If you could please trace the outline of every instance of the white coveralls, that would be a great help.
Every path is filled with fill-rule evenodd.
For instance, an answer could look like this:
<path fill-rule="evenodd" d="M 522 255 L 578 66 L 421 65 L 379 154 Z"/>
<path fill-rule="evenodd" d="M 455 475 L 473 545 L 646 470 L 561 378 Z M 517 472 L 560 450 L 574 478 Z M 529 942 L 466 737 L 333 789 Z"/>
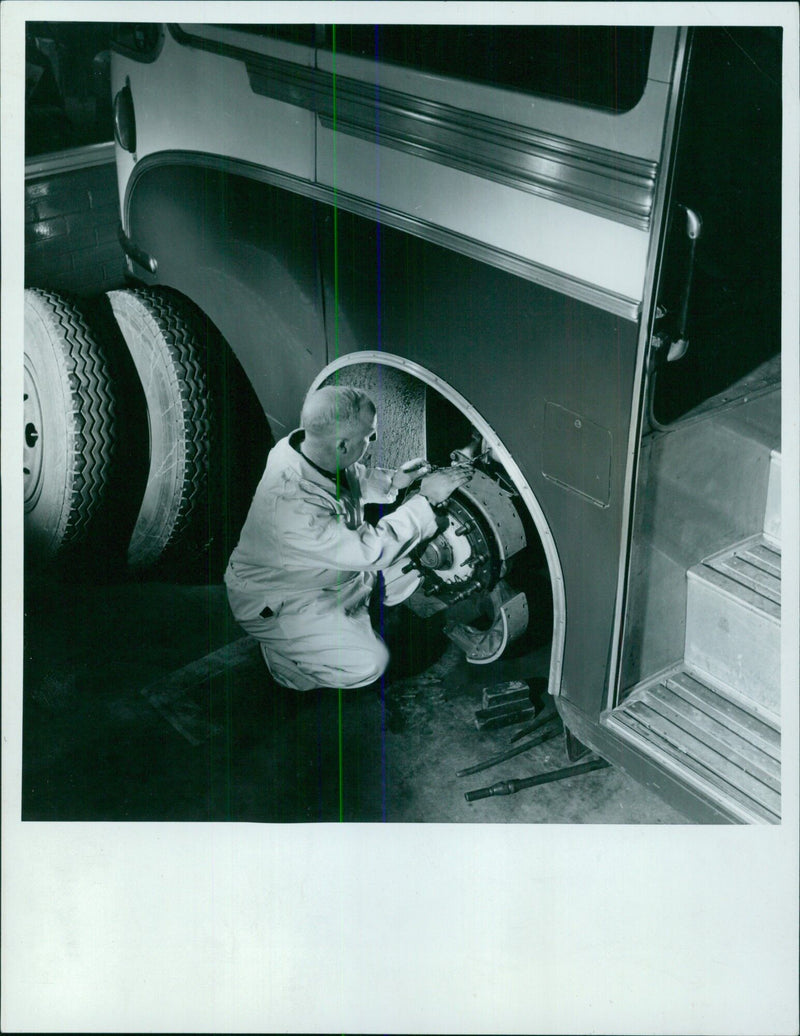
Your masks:
<path fill-rule="evenodd" d="M 423 541 L 437 534 L 437 523 L 429 501 L 422 495 L 413 496 L 374 526 L 364 521 L 363 504 L 395 501 L 391 471 L 355 464 L 341 473 L 338 493 L 335 479 L 315 467 L 297 451 L 304 434 L 299 430 L 278 442 L 271 451 L 240 536 L 224 575 L 233 616 L 246 632 L 257 638 L 271 674 L 280 684 L 301 691 L 323 686 L 349 688 L 368 685 L 382 675 L 389 661 L 387 648 L 371 627 L 368 604 L 377 571 L 387 569 Z"/>

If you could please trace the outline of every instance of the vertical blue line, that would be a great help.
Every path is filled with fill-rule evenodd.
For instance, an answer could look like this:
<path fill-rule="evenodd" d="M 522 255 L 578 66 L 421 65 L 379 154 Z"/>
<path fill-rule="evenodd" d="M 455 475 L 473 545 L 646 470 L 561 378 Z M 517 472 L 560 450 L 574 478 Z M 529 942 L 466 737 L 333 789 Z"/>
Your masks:
<path fill-rule="evenodd" d="M 332 52 L 332 115 L 333 157 L 332 179 L 333 197 L 334 275 L 334 359 L 338 359 L 339 353 L 339 275 L 338 230 L 337 179 L 337 145 L 336 44 L 336 26 L 332 23 L 331 30 Z M 344 817 L 343 792 L 343 746 L 342 705 L 343 689 L 338 687 L 338 711 L 337 715 L 338 735 L 338 773 L 339 795 L 339 821 L 343 822 Z M 336 479 L 336 489 L 337 501 L 340 497 L 341 491 L 339 469 L 337 464 Z M 338 384 L 338 372 L 334 382 Z"/>

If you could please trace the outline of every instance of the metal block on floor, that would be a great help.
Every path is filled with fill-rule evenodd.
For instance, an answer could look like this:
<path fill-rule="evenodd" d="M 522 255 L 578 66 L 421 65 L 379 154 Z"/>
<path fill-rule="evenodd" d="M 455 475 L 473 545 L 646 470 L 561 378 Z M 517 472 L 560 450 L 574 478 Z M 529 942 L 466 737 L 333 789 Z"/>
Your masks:
<path fill-rule="evenodd" d="M 482 691 L 482 707 L 475 711 L 475 725 L 480 730 L 491 730 L 521 723 L 534 717 L 536 710 L 532 700 L 529 685 L 524 681 L 509 681 L 484 687 Z"/>
<path fill-rule="evenodd" d="M 485 710 L 477 710 L 475 714 L 475 725 L 480 730 L 493 730 L 525 722 L 534 718 L 535 714 L 535 707 L 529 703 L 527 705 L 523 704 L 512 705 Z"/>
<path fill-rule="evenodd" d="M 487 709 L 513 702 L 530 702 L 530 691 L 529 686 L 525 681 L 513 680 L 484 687 L 482 691 L 482 708 Z"/>

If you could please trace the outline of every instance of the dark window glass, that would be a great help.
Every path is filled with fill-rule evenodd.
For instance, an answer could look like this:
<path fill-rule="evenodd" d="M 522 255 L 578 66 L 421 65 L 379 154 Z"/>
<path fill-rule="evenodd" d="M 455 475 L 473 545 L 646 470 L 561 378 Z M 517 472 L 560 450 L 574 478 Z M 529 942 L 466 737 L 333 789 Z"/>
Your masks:
<path fill-rule="evenodd" d="M 490 26 L 336 25 L 334 46 L 338 52 L 414 67 L 421 70 L 476 81 L 619 112 L 630 110 L 642 96 L 646 80 L 653 28 L 593 26 Z M 330 49 L 334 44 L 334 32 L 328 25 L 324 44 Z"/>
<path fill-rule="evenodd" d="M 677 153 L 671 222 L 658 297 L 665 314 L 658 326 L 671 339 L 685 336 L 690 344 L 684 357 L 658 369 L 653 409 L 657 420 L 666 424 L 728 388 L 781 350 L 781 280 L 782 30 L 769 27 L 699 28 L 694 31 Z M 693 209 L 702 219 L 702 233 L 697 241 L 684 336 L 680 325 L 689 267 L 690 251 L 680 204 Z"/>
<path fill-rule="evenodd" d="M 28 22 L 26 26 L 26 156 L 108 141 L 113 137 L 109 68 L 109 49 L 112 23 Z"/>

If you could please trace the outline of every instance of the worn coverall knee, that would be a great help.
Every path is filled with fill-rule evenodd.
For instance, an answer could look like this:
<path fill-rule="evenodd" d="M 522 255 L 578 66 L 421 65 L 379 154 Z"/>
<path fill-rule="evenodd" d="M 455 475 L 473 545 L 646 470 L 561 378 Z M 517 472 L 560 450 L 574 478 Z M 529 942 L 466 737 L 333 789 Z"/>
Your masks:
<path fill-rule="evenodd" d="M 304 611 L 240 622 L 243 628 L 258 640 L 263 657 L 274 679 L 283 686 L 303 691 L 321 687 L 352 689 L 366 686 L 381 678 L 389 663 L 389 652 L 383 640 L 373 631 L 365 606 L 360 612 L 349 616 L 343 611 L 323 616 L 313 616 Z"/>
<path fill-rule="evenodd" d="M 371 627 L 368 603 L 377 572 L 384 571 L 437 532 L 436 516 L 424 495 L 412 496 L 373 526 L 364 520 L 364 503 L 392 503 L 396 497 L 391 471 L 354 464 L 335 478 L 309 462 L 299 449 L 303 434 L 300 429 L 275 444 L 225 575 L 229 601 L 238 624 L 260 642 L 262 653 L 276 682 L 302 692 L 323 686 L 347 688 L 363 687 L 380 678 L 389 663 L 388 649 Z"/>

